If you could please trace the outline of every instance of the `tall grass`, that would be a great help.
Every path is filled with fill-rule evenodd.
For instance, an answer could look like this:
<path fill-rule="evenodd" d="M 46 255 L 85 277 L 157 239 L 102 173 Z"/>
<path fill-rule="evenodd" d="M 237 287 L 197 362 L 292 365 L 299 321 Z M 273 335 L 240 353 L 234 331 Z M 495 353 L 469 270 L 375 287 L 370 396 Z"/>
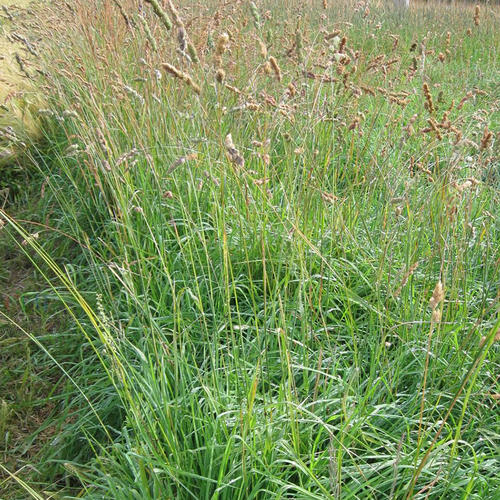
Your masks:
<path fill-rule="evenodd" d="M 45 480 L 65 481 L 87 498 L 318 498 L 494 498 L 500 484 L 495 464 L 498 452 L 498 288 L 499 284 L 498 163 L 498 36 L 495 31 L 496 10 L 484 8 L 479 23 L 474 23 L 474 9 L 417 5 L 406 13 L 392 11 L 382 2 L 283 2 L 183 3 L 175 9 L 148 1 L 139 12 L 133 1 L 79 2 L 63 11 L 67 18 L 50 28 L 57 42 L 47 46 L 51 106 L 55 119 L 45 123 L 49 154 L 38 160 L 43 177 L 48 228 L 35 237 L 5 214 L 6 225 L 36 251 L 39 267 L 55 275 L 43 297 L 65 305 L 75 320 L 68 336 L 74 349 L 70 356 L 53 346 L 53 357 L 63 356 L 72 381 L 58 400 L 61 416 L 56 440 L 45 450 Z M 200 62 L 186 49 L 189 40 Z M 169 31 L 164 18 L 175 20 Z"/>

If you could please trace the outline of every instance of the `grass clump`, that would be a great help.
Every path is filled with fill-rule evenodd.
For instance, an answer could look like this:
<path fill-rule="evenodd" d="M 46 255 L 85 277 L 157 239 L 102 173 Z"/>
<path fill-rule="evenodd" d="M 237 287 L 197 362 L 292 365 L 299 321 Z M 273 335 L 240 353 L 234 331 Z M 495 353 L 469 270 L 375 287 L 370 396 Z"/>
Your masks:
<path fill-rule="evenodd" d="M 59 409 L 74 417 L 61 426 L 58 445 L 45 450 L 51 468 L 45 477 L 76 486 L 88 498 L 493 498 L 499 485 L 494 465 L 498 446 L 498 309 L 499 264 L 498 185 L 498 39 L 488 6 L 476 27 L 473 6 L 465 17 L 457 7 L 416 5 L 407 12 L 393 11 L 383 1 L 370 6 L 340 2 L 287 2 L 286 12 L 273 2 L 217 3 L 167 2 L 170 17 L 157 1 L 139 12 L 134 2 L 80 2 L 65 11 L 64 29 L 51 31 L 57 42 L 48 51 L 51 111 L 65 118 L 45 125 L 50 158 L 38 162 L 46 179 L 48 231 L 36 240 L 4 213 L 5 224 L 29 243 L 52 273 L 51 296 L 74 317 L 74 353 L 63 367 L 73 383 Z M 165 35 L 165 15 L 186 33 Z M 183 49 L 192 44 L 200 63 Z"/>

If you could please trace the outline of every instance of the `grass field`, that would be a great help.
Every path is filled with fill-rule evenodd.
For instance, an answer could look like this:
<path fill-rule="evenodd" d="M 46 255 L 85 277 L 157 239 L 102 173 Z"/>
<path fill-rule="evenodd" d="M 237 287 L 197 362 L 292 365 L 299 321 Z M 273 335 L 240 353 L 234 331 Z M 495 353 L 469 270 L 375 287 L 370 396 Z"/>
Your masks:
<path fill-rule="evenodd" d="M 19 292 L 20 314 L 0 313 L 4 346 L 14 333 L 13 321 L 21 323 L 31 347 L 16 342 L 8 361 L 11 373 L 26 380 L 17 398 L 1 392 L 0 434 L 13 433 L 16 412 L 35 411 L 37 424 L 8 454 L 0 481 L 7 498 L 172 499 L 497 499 L 499 488 L 500 249 L 499 64 L 498 6 L 417 2 L 408 10 L 394 10 L 392 1 L 160 1 L 98 0 L 51 3 L 34 30 L 43 71 L 36 81 L 45 106 L 36 113 L 43 139 L 33 137 L 28 157 L 38 171 L 16 202 L 0 211 L 3 254 L 21 253 L 34 271 L 30 291 Z M 23 406 L 25 387 L 32 387 L 31 399 Z"/>

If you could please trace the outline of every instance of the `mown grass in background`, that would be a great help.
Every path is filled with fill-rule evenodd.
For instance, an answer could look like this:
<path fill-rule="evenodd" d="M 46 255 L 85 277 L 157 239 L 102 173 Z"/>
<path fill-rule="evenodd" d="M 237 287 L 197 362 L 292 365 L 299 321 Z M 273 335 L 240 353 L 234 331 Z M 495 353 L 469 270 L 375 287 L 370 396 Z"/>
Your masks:
<path fill-rule="evenodd" d="M 43 300 L 65 305 L 75 321 L 64 333 L 64 350 L 54 344 L 49 350 L 72 378 L 57 401 L 60 413 L 58 437 L 46 449 L 41 479 L 78 487 L 85 498 L 494 498 L 500 484 L 495 464 L 498 451 L 498 289 L 499 283 L 498 166 L 498 36 L 494 30 L 498 11 L 485 6 L 477 24 L 470 8 L 417 5 L 407 13 L 391 11 L 383 2 L 282 2 L 237 2 L 226 5 L 186 3 L 176 9 L 147 1 L 140 12 L 132 1 L 66 4 L 64 22 L 58 10 L 48 50 L 51 116 L 44 127 L 49 151 L 38 162 L 44 179 L 45 228 L 34 238 L 5 215 L 7 226 L 37 252 L 41 270 L 56 274 Z M 167 32 L 166 15 L 175 26 Z"/>

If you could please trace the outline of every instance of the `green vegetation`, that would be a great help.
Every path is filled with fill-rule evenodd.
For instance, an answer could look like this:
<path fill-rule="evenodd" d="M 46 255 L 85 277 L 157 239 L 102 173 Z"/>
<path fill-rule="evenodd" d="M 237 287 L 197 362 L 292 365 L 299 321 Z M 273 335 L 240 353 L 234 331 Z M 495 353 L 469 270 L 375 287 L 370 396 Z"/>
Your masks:
<path fill-rule="evenodd" d="M 35 385 L 51 408 L 43 426 L 51 432 L 43 441 L 17 477 L 35 498 L 196 499 L 382 499 L 495 499 L 498 491 L 500 327 L 499 120 L 499 44 L 496 8 L 416 4 L 407 12 L 392 9 L 392 2 L 257 1 L 253 2 L 145 2 L 141 11 L 132 0 L 58 3 L 57 20 L 42 31 L 45 77 L 44 146 L 31 155 L 39 170 L 34 223 L 20 222 L 1 210 L 2 237 L 19 242 L 46 285 L 22 297 L 39 324 L 50 320 L 50 333 L 42 334 L 26 325 L 39 366 L 50 372 L 53 388 Z M 10 427 L 7 402 L 0 410 L 0 432 Z"/>

